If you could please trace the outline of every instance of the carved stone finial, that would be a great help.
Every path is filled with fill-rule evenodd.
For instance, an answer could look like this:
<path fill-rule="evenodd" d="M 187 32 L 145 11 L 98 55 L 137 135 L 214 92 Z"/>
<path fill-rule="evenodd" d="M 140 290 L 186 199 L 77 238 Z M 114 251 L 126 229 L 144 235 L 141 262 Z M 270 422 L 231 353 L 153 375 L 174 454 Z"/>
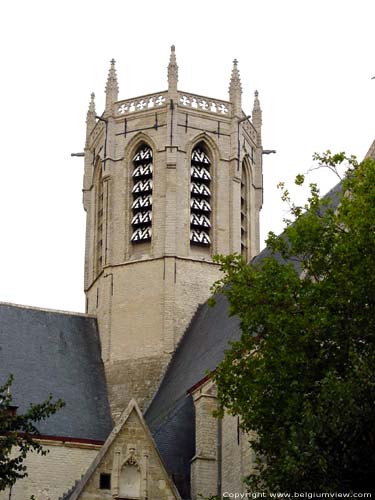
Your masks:
<path fill-rule="evenodd" d="M 169 63 L 168 68 L 168 90 L 173 92 L 177 92 L 178 74 L 178 68 L 175 51 L 175 47 L 173 44 L 171 47 L 171 51 Z"/>
<path fill-rule="evenodd" d="M 88 138 L 96 123 L 96 119 L 95 98 L 95 94 L 91 92 L 91 97 L 86 117 L 86 140 L 88 140 Z"/>
<path fill-rule="evenodd" d="M 254 95 L 254 101 L 253 110 L 260 110 L 259 94 L 258 90 L 255 90 Z"/>
<path fill-rule="evenodd" d="M 105 92 L 106 94 L 106 113 L 110 112 L 112 104 L 118 100 L 118 94 L 119 90 L 117 77 L 115 65 L 115 59 L 111 59 L 111 64 L 108 75 Z"/>
<path fill-rule="evenodd" d="M 240 116 L 241 111 L 241 101 L 242 87 L 238 67 L 238 63 L 237 59 L 234 59 L 229 88 L 229 98 L 233 105 L 234 115 Z"/>
<path fill-rule="evenodd" d="M 255 90 L 254 95 L 254 101 L 252 115 L 252 121 L 255 128 L 257 129 L 258 133 L 260 133 L 260 131 L 262 123 L 262 111 L 260 107 L 259 94 L 258 90 Z"/>
<path fill-rule="evenodd" d="M 87 112 L 95 113 L 95 94 L 93 91 L 91 94 L 91 98 L 89 106 L 89 111 Z"/>
<path fill-rule="evenodd" d="M 242 93 L 242 89 L 239 71 L 238 68 L 238 63 L 237 59 L 233 59 L 233 65 L 230 83 L 229 90 L 230 93 L 236 91 L 240 91 L 238 92 Z"/>

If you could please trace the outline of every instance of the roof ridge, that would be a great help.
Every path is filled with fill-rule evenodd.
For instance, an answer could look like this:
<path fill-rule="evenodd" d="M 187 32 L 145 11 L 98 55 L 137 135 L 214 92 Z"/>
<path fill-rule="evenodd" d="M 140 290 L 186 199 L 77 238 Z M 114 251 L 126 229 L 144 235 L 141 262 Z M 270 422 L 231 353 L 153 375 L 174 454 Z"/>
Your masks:
<path fill-rule="evenodd" d="M 20 308 L 27 310 L 34 310 L 44 312 L 48 312 L 69 315 L 78 316 L 96 319 L 96 315 L 89 314 L 81 312 L 70 311 L 48 308 L 44 308 L 36 306 L 33 306 L 15 303 L 7 302 L 0 301 L 0 306 L 4 306 Z"/>

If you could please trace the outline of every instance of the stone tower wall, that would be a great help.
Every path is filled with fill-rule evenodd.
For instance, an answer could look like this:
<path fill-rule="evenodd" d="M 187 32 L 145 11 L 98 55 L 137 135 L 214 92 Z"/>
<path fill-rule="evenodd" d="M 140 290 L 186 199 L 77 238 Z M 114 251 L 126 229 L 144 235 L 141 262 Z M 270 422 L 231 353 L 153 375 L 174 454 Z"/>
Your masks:
<path fill-rule="evenodd" d="M 111 109 L 106 108 L 105 117 L 94 124 L 90 119 L 85 151 L 84 206 L 87 213 L 85 272 L 85 286 L 88 313 L 97 315 L 113 415 L 119 415 L 131 397 L 136 398 L 141 407 L 145 407 L 155 391 L 168 362 L 199 304 L 207 301 L 212 283 L 219 278 L 219 268 L 212 260 L 213 255 L 241 252 L 241 171 L 244 158 L 249 157 L 250 178 L 248 202 L 251 248 L 248 257 L 259 248 L 258 216 L 261 204 L 261 162 L 257 129 L 244 117 L 235 116 L 231 103 L 177 91 L 170 85 L 170 90 L 129 100 L 113 102 Z M 192 150 L 199 143 L 203 144 L 211 163 L 211 246 L 190 245 L 190 166 Z M 141 143 L 152 148 L 153 164 L 152 218 L 152 241 L 131 243 L 131 218 L 133 157 Z M 103 181 L 101 205 L 103 209 L 99 216 L 98 187 L 100 168 Z M 98 265 L 98 245 L 100 241 L 100 260 Z"/>

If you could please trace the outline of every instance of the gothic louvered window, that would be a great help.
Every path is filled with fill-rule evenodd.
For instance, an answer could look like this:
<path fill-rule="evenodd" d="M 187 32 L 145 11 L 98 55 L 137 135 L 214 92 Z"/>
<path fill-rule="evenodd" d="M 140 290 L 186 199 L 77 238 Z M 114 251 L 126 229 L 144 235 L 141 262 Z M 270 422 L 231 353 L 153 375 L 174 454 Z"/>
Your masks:
<path fill-rule="evenodd" d="M 211 162 L 201 146 L 199 145 L 192 151 L 191 164 L 191 178 L 190 217 L 190 240 L 191 244 L 209 246 L 211 242 L 209 234 L 211 226 L 210 218 L 211 216 L 211 196 L 210 187 L 211 179 L 210 170 Z"/>
<path fill-rule="evenodd" d="M 153 177 L 152 151 L 149 146 L 143 144 L 137 151 L 133 159 L 133 168 L 132 177 L 133 181 L 132 196 L 133 194 L 132 211 L 133 214 L 131 222 L 133 232 L 131 238 L 132 243 L 139 243 L 151 240 L 152 230 L 152 192 L 153 184 L 152 175 Z"/>
<path fill-rule="evenodd" d="M 104 215 L 103 211 L 104 207 L 103 200 L 104 197 L 103 192 L 103 181 L 102 177 L 101 166 L 99 161 L 97 165 L 98 172 L 97 176 L 96 193 L 97 198 L 96 209 L 97 232 L 96 249 L 96 267 L 97 273 L 101 272 L 103 265 L 103 229 Z"/>

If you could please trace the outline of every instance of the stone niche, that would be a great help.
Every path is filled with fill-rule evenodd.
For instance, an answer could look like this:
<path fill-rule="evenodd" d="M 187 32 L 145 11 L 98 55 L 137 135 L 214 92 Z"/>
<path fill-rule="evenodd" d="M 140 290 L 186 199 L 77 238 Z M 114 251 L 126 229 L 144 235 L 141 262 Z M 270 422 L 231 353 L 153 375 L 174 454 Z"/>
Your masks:
<path fill-rule="evenodd" d="M 135 499 L 144 498 L 144 495 L 142 495 L 142 473 L 141 468 L 138 463 L 135 457 L 135 448 L 130 448 L 128 457 L 122 466 L 119 473 L 118 488 L 118 498 Z"/>
<path fill-rule="evenodd" d="M 147 473 L 147 455 L 145 455 L 141 464 L 135 446 L 129 445 L 126 452 L 125 457 L 124 456 L 121 449 L 117 448 L 114 454 L 114 467 L 115 473 L 113 474 L 112 495 L 117 499 L 135 500 L 147 498 L 147 490 L 145 481 Z"/>

